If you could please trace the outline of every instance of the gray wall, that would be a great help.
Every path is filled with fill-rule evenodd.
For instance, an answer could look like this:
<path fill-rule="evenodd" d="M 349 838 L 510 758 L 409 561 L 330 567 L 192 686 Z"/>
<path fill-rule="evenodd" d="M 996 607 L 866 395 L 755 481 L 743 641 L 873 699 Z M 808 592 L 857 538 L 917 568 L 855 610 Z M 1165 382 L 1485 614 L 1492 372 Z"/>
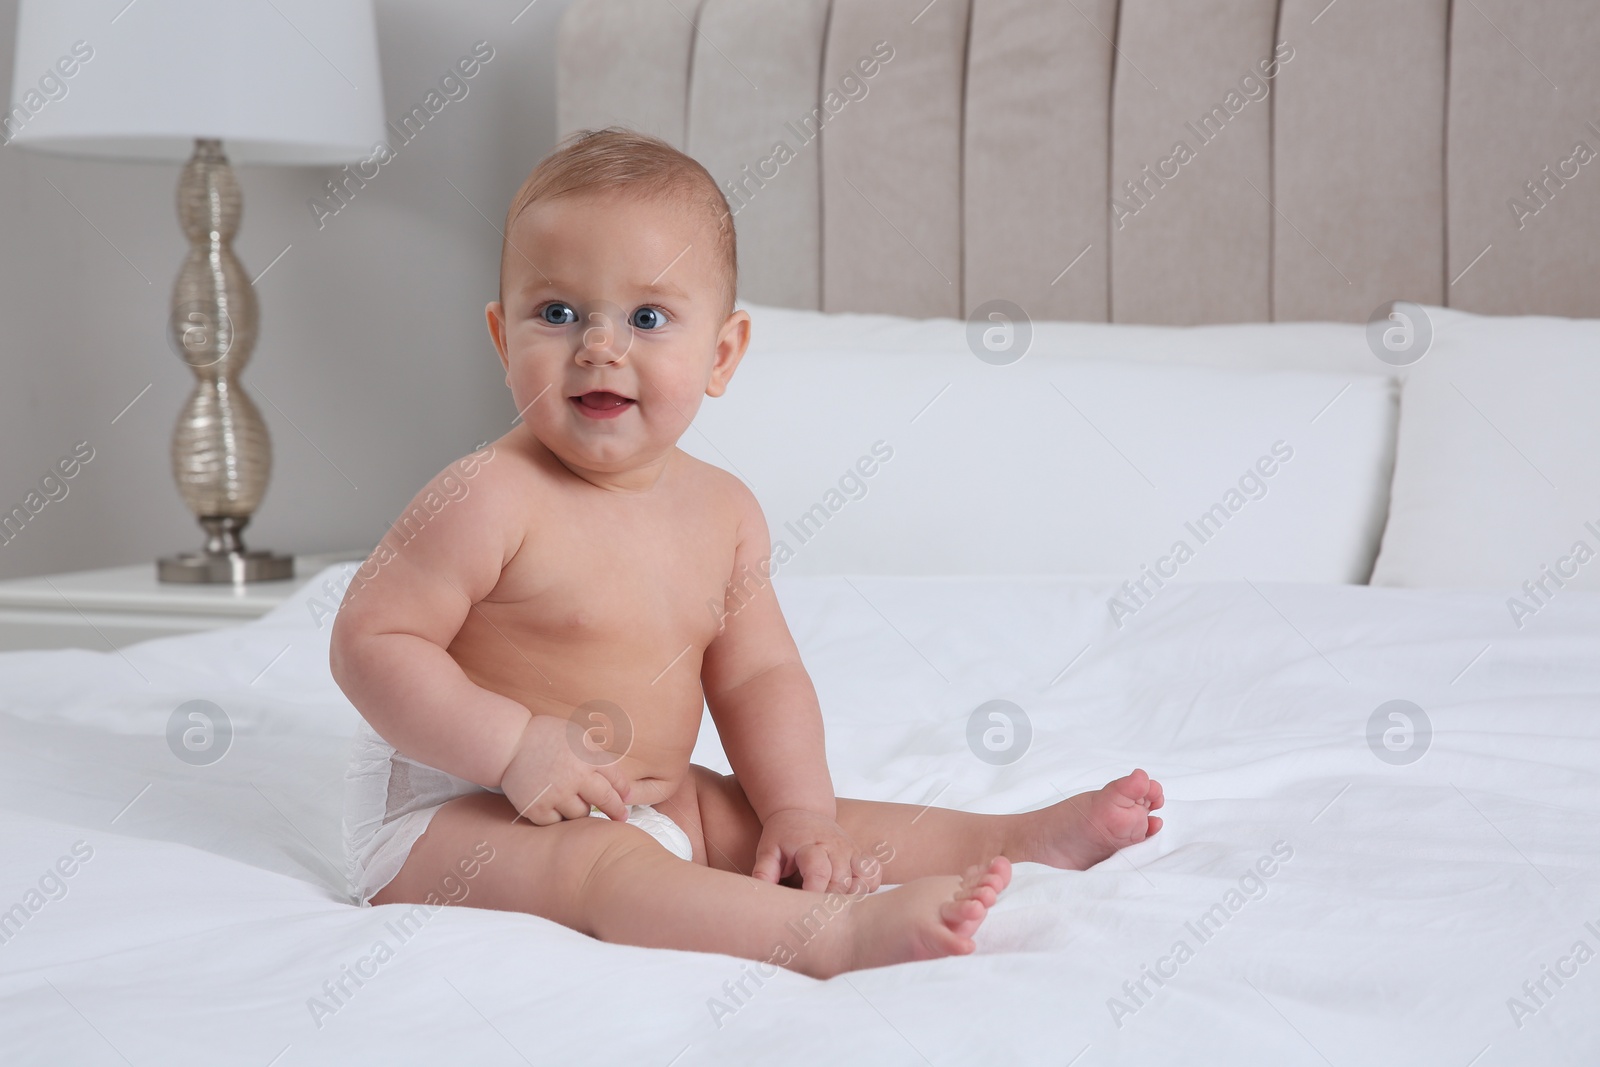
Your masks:
<path fill-rule="evenodd" d="M 272 479 L 246 544 L 294 553 L 370 548 L 421 483 L 452 459 L 508 429 L 516 413 L 483 323 L 483 306 L 496 295 L 500 220 L 523 176 L 556 142 L 554 29 L 569 0 L 538 0 L 514 21 L 522 4 L 503 0 L 376 0 L 386 116 L 409 110 L 476 41 L 487 40 L 496 50 L 463 99 L 451 102 L 320 231 L 307 203 L 336 169 L 239 167 L 246 207 L 235 250 L 252 276 L 292 247 L 258 282 L 262 336 L 243 378 L 266 418 L 275 448 Z M 194 378 L 166 341 L 166 316 L 172 281 L 187 249 L 173 213 L 178 164 L 97 163 L 12 147 L 0 148 L 0 511 L 10 510 L 78 441 L 89 441 L 95 456 L 13 541 L 0 545 L 0 578 L 142 562 L 200 545 L 201 532 L 176 492 L 167 458 L 171 431 Z M 0 0 L 0 94 L 10 95 L 17 0 Z M 152 387 L 125 414 L 117 416 L 148 384 Z"/>

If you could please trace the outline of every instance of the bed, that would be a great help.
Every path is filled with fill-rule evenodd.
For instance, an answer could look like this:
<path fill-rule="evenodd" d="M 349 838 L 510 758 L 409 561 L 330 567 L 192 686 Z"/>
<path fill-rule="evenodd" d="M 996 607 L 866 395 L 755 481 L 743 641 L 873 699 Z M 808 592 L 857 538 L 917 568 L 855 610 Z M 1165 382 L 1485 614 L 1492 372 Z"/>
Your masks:
<path fill-rule="evenodd" d="M 328 676 L 330 614 L 355 565 L 330 566 L 256 623 L 99 653 L 76 650 L 0 654 L 0 1043 L 6 1063 L 941 1063 L 1586 1064 L 1600 1051 L 1600 455 L 1596 193 L 1572 179 L 1519 234 L 1502 193 L 1572 137 L 1510 39 L 1568 96 L 1595 101 L 1597 24 L 1574 3 L 1387 4 L 1388 36 L 1362 4 L 1211 2 L 1176 15 L 1145 2 L 807 2 L 582 0 L 562 26 L 563 127 L 627 122 L 686 146 L 724 182 L 774 156 L 772 130 L 842 94 L 829 132 L 750 193 L 736 220 L 755 343 L 726 398 L 704 405 L 682 447 L 745 478 L 787 549 L 773 581 L 822 701 L 833 777 L 841 794 L 1000 813 L 1035 808 L 1142 765 L 1167 785 L 1164 831 L 1083 873 L 1022 864 L 968 957 L 852 973 L 824 983 L 785 972 L 758 982 L 732 957 L 607 946 L 535 917 L 467 908 L 353 907 L 340 845 L 341 773 L 357 714 Z M 1241 123 L 1117 228 L 1114 178 L 1168 155 L 1162 131 L 1223 93 L 1283 39 L 1298 45 Z M 896 42 L 865 95 L 842 80 L 880 40 Z M 1377 171 L 1408 192 L 1349 215 Z M 695 760 L 728 769 L 708 721 Z"/>

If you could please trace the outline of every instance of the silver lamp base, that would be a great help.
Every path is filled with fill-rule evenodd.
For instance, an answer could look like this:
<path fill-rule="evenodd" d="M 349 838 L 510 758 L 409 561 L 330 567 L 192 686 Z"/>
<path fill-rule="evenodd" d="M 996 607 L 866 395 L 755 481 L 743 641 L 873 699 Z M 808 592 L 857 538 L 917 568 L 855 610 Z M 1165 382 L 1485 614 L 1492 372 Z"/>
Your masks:
<path fill-rule="evenodd" d="M 289 579 L 294 577 L 293 557 L 276 555 L 262 549 L 245 553 L 213 555 L 201 553 L 183 553 L 173 557 L 165 557 L 158 560 L 158 579 L 163 582 L 209 583 L 243 583 Z"/>
<path fill-rule="evenodd" d="M 169 324 L 173 347 L 195 375 L 196 385 L 179 415 L 171 447 L 172 470 L 182 499 L 207 532 L 204 549 L 157 560 L 160 582 L 239 584 L 293 578 L 293 557 L 246 550 L 239 535 L 259 505 L 271 471 L 271 445 L 265 422 L 238 379 L 254 348 L 258 326 L 258 308 L 252 282 L 231 248 L 242 211 L 242 193 L 219 140 L 200 138 L 179 179 L 177 202 L 179 220 L 191 246 L 173 288 Z"/>
<path fill-rule="evenodd" d="M 158 580 L 164 582 L 201 583 L 239 583 L 292 579 L 295 575 L 293 557 L 264 550 L 246 550 L 240 535 L 248 521 L 229 516 L 209 517 L 199 519 L 207 532 L 207 543 L 204 550 L 160 558 L 158 562 Z"/>

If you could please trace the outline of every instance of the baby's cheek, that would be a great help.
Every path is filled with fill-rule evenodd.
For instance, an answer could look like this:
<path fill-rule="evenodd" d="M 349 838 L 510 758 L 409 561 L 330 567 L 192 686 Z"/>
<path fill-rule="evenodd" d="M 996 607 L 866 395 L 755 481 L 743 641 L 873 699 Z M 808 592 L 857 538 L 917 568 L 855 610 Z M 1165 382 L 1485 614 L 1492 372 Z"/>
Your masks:
<path fill-rule="evenodd" d="M 519 363 L 513 359 L 507 377 L 518 411 L 525 411 L 525 417 L 535 417 L 542 412 L 546 413 L 557 409 L 552 402 L 561 391 L 559 379 L 552 371 L 531 362 Z"/>
<path fill-rule="evenodd" d="M 706 378 L 702 373 L 686 372 L 657 376 L 647 381 L 641 397 L 647 402 L 653 393 L 659 400 L 669 402 L 656 407 L 665 409 L 657 414 L 669 416 L 680 424 L 692 419 L 701 400 L 705 398 Z"/>

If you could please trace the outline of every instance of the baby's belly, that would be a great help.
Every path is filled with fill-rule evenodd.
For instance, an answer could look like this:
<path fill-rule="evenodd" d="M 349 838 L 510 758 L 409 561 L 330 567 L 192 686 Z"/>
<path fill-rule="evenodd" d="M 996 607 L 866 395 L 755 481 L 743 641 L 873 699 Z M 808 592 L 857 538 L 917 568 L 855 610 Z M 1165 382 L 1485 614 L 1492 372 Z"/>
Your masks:
<path fill-rule="evenodd" d="M 656 642 L 600 647 L 541 641 L 488 628 L 488 635 L 464 627 L 448 650 L 472 682 L 521 703 L 535 714 L 555 716 L 575 722 L 581 730 L 573 732 L 575 755 L 592 764 L 614 766 L 633 787 L 629 803 L 652 804 L 669 798 L 686 778 L 702 715 L 703 695 L 699 677 L 703 648 L 687 640 L 678 642 L 679 657 L 660 651 Z"/>

